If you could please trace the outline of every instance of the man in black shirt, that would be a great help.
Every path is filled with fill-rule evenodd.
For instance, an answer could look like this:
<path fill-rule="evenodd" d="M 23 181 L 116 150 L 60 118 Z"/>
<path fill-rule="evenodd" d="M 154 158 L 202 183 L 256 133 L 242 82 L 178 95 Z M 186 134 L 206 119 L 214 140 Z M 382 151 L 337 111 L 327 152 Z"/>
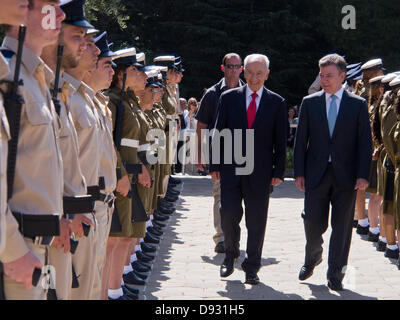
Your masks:
<path fill-rule="evenodd" d="M 239 77 L 243 70 L 242 61 L 241 57 L 235 53 L 230 53 L 225 55 L 222 61 L 221 69 L 225 76 L 216 84 L 207 90 L 200 103 L 199 109 L 196 115 L 197 124 L 198 150 L 199 159 L 197 167 L 200 171 L 204 171 L 205 169 L 204 159 L 201 159 L 201 147 L 202 143 L 201 138 L 201 130 L 206 129 L 210 130 L 214 128 L 217 110 L 217 107 L 220 96 L 224 91 L 244 85 L 244 84 Z M 213 238 L 216 245 L 215 252 L 220 253 L 225 253 L 224 242 L 224 235 L 221 227 L 220 208 L 220 182 L 213 179 L 213 185 L 214 207 L 213 211 L 214 215 L 214 227 L 216 232 Z"/>

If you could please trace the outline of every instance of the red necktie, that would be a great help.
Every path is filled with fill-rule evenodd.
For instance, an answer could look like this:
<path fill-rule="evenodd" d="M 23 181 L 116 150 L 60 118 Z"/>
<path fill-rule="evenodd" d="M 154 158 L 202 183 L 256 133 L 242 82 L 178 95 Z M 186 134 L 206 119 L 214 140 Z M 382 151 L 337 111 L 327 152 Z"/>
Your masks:
<path fill-rule="evenodd" d="M 252 128 L 256 115 L 257 109 L 256 102 L 256 98 L 258 97 L 257 93 L 254 92 L 251 96 L 252 97 L 252 101 L 250 103 L 247 111 L 247 115 L 248 127 L 250 129 Z"/>

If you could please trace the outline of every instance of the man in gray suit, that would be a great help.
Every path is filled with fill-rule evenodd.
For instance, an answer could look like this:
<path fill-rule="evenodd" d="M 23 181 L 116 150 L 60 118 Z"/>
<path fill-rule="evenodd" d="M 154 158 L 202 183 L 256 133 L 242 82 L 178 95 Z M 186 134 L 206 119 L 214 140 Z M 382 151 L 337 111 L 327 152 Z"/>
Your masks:
<path fill-rule="evenodd" d="M 294 155 L 295 184 L 300 190 L 305 191 L 305 209 L 303 215 L 306 238 L 305 263 L 300 272 L 299 279 L 303 281 L 312 275 L 315 266 L 321 263 L 322 252 L 323 234 L 327 229 L 330 205 L 332 206 L 331 224 L 332 230 L 330 241 L 327 278 L 329 287 L 333 290 L 343 290 L 342 282 L 350 248 L 354 207 L 357 189 L 364 190 L 368 185 L 368 181 L 372 150 L 371 135 L 367 105 L 365 100 L 344 90 L 342 84 L 346 75 L 346 60 L 335 53 L 324 57 L 319 61 L 321 84 L 323 90 L 303 98 L 296 135 Z"/>

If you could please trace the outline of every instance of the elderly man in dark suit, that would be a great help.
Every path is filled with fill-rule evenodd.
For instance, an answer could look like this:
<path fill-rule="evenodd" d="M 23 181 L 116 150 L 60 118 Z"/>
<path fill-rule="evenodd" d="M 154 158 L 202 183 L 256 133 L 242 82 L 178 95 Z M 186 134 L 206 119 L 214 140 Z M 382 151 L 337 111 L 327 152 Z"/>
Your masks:
<path fill-rule="evenodd" d="M 368 185 L 368 181 L 372 151 L 371 134 L 367 105 L 365 100 L 344 90 L 342 84 L 346 76 L 346 60 L 335 53 L 324 57 L 319 61 L 321 84 L 323 90 L 303 98 L 296 136 L 294 154 L 295 183 L 300 190 L 305 191 L 305 209 L 303 215 L 306 239 L 305 262 L 300 271 L 299 279 L 303 281 L 311 276 L 316 265 L 320 264 L 322 260 L 322 235 L 327 230 L 330 206 L 332 206 L 331 220 L 332 232 L 330 240 L 327 277 L 328 281 L 328 287 L 333 290 L 343 290 L 342 282 L 348 259 L 352 232 L 353 215 L 357 190 L 364 190 Z"/>
<path fill-rule="evenodd" d="M 226 277 L 233 273 L 234 260 L 239 257 L 240 222 L 243 215 L 242 201 L 244 200 L 245 208 L 246 225 L 248 232 L 246 258 L 241 265 L 246 274 L 246 283 L 253 284 L 259 284 L 257 273 L 261 266 L 261 257 L 265 232 L 271 186 L 277 186 L 283 182 L 286 154 L 286 104 L 283 98 L 264 87 L 264 83 L 270 74 L 268 57 L 258 54 L 247 56 L 244 62 L 244 74 L 247 85 L 224 92 L 219 101 L 216 125 L 217 133 L 223 130 L 231 134 L 233 145 L 227 146 L 229 139 L 217 140 L 214 133 L 213 140 L 213 154 L 218 140 L 222 164 L 214 164 L 214 156 L 210 169 L 213 179 L 221 179 L 221 223 L 225 238 L 225 258 L 220 271 L 221 277 Z M 238 158 L 238 153 L 242 154 L 242 150 L 246 150 L 246 167 Z"/>

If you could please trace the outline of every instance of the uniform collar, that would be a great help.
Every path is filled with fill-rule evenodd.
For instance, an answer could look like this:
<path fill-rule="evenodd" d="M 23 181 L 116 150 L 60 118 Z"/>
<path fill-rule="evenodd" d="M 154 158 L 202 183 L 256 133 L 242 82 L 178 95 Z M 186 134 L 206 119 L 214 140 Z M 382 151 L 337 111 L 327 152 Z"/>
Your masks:
<path fill-rule="evenodd" d="M 0 54 L 0 79 L 4 79 L 6 77 L 10 74 L 10 71 L 9 66 L 6 60 L 2 54 Z"/>
<path fill-rule="evenodd" d="M 29 48 L 24 45 L 23 48 L 22 61 L 25 67 L 28 71 L 29 73 L 33 75 L 36 69 L 40 64 L 44 64 L 43 60 L 32 52 Z M 18 40 L 14 38 L 7 36 L 4 39 L 3 43 L 3 47 L 7 48 L 16 53 L 17 53 L 18 49 Z"/>

